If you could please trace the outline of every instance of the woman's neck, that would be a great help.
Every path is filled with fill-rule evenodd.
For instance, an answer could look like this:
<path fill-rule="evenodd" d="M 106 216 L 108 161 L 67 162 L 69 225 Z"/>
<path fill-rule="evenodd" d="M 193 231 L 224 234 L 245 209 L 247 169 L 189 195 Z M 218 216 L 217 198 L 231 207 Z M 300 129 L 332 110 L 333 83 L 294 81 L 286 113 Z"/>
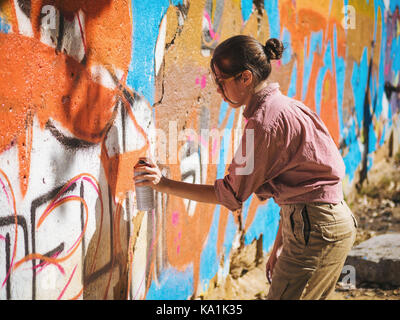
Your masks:
<path fill-rule="evenodd" d="M 255 94 L 263 89 L 269 84 L 268 80 L 263 80 L 265 81 L 261 81 L 254 89 L 254 94 Z"/>

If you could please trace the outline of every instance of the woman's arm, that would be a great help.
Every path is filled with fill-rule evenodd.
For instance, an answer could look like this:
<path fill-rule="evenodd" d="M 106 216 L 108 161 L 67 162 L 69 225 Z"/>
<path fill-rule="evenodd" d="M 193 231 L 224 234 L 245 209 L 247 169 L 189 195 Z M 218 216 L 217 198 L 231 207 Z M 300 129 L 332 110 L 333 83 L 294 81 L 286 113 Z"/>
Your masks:
<path fill-rule="evenodd" d="M 142 182 L 136 182 L 135 186 L 149 186 L 157 191 L 166 193 L 199 202 L 204 202 L 208 203 L 219 204 L 215 193 L 213 185 L 195 184 L 173 180 L 163 177 L 159 168 L 148 158 L 139 158 L 146 163 L 138 164 L 134 167 L 135 172 L 146 172 L 145 174 L 139 175 L 134 177 L 134 180 L 145 180 Z"/>
<path fill-rule="evenodd" d="M 160 182 L 156 185 L 154 187 L 155 190 L 184 198 L 200 202 L 204 202 L 209 203 L 218 204 L 213 185 L 197 184 L 187 183 L 179 181 L 173 180 L 163 177 L 161 177 Z"/>

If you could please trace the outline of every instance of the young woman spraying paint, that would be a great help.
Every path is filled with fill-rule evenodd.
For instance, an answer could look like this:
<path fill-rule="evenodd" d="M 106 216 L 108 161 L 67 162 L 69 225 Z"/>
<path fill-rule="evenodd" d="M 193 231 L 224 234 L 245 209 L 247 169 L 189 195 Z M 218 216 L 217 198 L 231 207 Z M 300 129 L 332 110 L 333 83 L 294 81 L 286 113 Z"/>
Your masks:
<path fill-rule="evenodd" d="M 327 299 L 334 290 L 347 256 L 355 240 L 356 220 L 343 198 L 341 181 L 344 176 L 345 168 L 342 158 L 326 127 L 317 115 L 302 103 L 281 94 L 278 83 L 271 83 L 267 80 L 271 72 L 271 60 L 280 59 L 283 51 L 282 42 L 277 39 L 269 39 L 264 46 L 250 36 L 238 35 L 225 40 L 215 50 L 210 64 L 218 92 L 233 109 L 245 106 L 243 114 L 247 121 L 244 132 L 252 132 L 251 139 L 244 133 L 240 146 L 250 146 L 251 156 L 245 155 L 246 162 L 236 160 L 236 155 L 228 169 L 228 174 L 222 179 L 217 179 L 213 185 L 192 184 L 165 178 L 151 159 L 145 158 L 147 165 L 136 165 L 134 170 L 147 173 L 139 178 L 146 180 L 136 185 L 150 186 L 156 190 L 196 201 L 223 205 L 233 211 L 239 209 L 244 201 L 254 192 L 261 201 L 272 197 L 281 208 L 279 228 L 266 268 L 266 276 L 271 285 L 267 299 Z M 251 170 L 243 170 L 250 163 Z"/>

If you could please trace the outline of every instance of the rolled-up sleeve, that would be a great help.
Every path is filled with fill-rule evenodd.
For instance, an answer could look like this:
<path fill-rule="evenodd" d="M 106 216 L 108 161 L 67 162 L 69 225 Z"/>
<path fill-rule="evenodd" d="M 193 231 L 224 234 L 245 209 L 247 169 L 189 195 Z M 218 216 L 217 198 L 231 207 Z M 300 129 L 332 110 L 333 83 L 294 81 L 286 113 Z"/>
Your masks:
<path fill-rule="evenodd" d="M 262 128 L 261 124 L 250 118 L 244 129 L 243 135 L 239 146 L 231 163 L 228 168 L 228 172 L 223 179 L 217 179 L 214 184 L 214 189 L 218 202 L 232 211 L 240 209 L 244 201 L 248 199 L 252 193 L 268 179 L 268 175 L 271 174 L 270 170 L 272 165 L 271 161 L 276 162 L 272 157 L 267 155 L 271 153 L 270 147 L 271 135 Z"/>

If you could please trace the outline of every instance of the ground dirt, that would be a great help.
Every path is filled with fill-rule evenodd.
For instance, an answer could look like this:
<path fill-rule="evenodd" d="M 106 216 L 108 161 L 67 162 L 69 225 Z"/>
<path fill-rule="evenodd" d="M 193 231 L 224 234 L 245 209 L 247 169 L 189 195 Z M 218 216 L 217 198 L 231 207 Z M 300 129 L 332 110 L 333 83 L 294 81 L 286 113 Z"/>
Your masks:
<path fill-rule="evenodd" d="M 400 152 L 394 154 L 389 149 L 389 145 L 384 145 L 374 156 L 374 165 L 368 172 L 368 176 L 358 188 L 354 186 L 352 191 L 348 193 L 346 200 L 357 219 L 358 223 L 357 237 L 354 246 L 376 235 L 394 232 L 400 232 Z M 232 254 L 229 274 L 221 280 L 217 276 L 210 282 L 208 290 L 196 298 L 207 300 L 255 300 L 266 299 L 270 287 L 265 275 L 265 266 L 269 255 L 263 255 L 259 240 L 247 246 L 241 246 Z M 400 300 L 400 287 L 394 287 L 389 284 L 383 285 L 372 283 L 359 283 L 356 288 L 348 289 L 343 287 L 339 281 L 331 298 L 337 300 Z M 360 181 L 357 173 L 354 181 Z"/>

